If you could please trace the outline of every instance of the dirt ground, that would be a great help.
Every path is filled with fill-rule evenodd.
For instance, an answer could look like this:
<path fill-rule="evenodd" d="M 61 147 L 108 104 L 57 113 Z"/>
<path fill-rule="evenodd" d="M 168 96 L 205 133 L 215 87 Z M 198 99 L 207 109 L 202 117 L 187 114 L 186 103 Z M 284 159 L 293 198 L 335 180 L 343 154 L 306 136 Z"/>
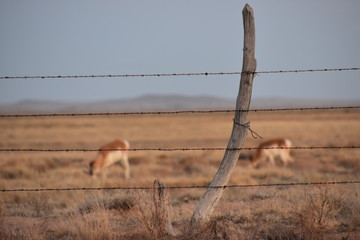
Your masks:
<path fill-rule="evenodd" d="M 195 239 L 355 239 L 360 236 L 360 184 L 289 187 L 263 187 L 226 189 L 214 213 L 210 223 L 191 236 Z M 14 192 L 0 192 L 0 239 L 161 239 L 161 234 L 151 225 L 154 221 L 151 192 L 129 191 L 99 191 Z M 106 117 L 8 118 L 0 119 L 0 148 L 63 149 L 95 149 L 115 139 L 127 139 L 133 148 L 191 148 L 226 147 L 231 132 L 233 114 L 216 113 L 212 114 L 149 115 Z M 223 157 L 224 151 L 138 151 L 129 153 L 131 170 L 131 180 L 124 180 L 121 165 L 109 167 L 102 176 L 94 179 L 87 174 L 89 162 L 96 157 L 96 152 L 0 152 L 0 189 L 38 188 L 109 187 L 151 187 L 154 179 L 159 179 L 169 186 L 186 186 L 205 185 L 210 183 Z M 254 139 L 249 132 L 244 147 L 255 147 L 265 140 L 281 137 L 290 139 L 294 146 L 360 146 L 360 110 L 328 110 L 323 111 L 259 112 L 248 114 L 252 129 L 264 139 Z M 264 162 L 257 170 L 250 168 L 248 159 L 253 151 L 243 151 L 231 178 L 229 184 L 254 184 L 360 180 L 360 149 L 321 150 L 293 150 L 294 163 L 285 167 L 278 161 L 276 168 Z M 174 189 L 168 191 L 172 214 L 173 225 L 178 233 L 174 239 L 190 239 L 186 227 L 198 201 L 206 189 Z M 101 224 L 101 229 L 93 226 Z"/>

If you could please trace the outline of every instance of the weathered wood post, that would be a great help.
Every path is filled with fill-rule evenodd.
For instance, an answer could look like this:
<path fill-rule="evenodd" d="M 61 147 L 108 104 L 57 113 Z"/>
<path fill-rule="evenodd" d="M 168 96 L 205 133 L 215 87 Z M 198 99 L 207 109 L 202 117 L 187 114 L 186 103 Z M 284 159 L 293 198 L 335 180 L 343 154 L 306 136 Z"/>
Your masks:
<path fill-rule="evenodd" d="M 223 188 L 216 188 L 216 186 L 225 186 L 230 178 L 232 172 L 235 166 L 240 154 L 239 150 L 230 150 L 236 148 L 240 148 L 245 140 L 249 126 L 247 119 L 248 110 L 250 105 L 254 73 L 256 70 L 256 60 L 254 55 L 255 49 L 255 29 L 253 9 L 247 4 L 246 4 L 243 10 L 244 39 L 243 60 L 242 72 L 239 91 L 236 104 L 236 110 L 234 120 L 232 133 L 227 146 L 228 150 L 226 150 L 222 162 L 209 187 L 200 200 L 193 214 L 191 221 L 191 227 L 198 223 L 209 219 L 224 190 Z"/>
<path fill-rule="evenodd" d="M 156 216 L 155 221 L 156 227 L 160 227 L 159 228 L 163 227 L 165 232 L 172 236 L 175 236 L 175 233 L 171 223 L 170 210 L 169 208 L 170 206 L 167 194 L 165 192 L 165 184 L 156 179 L 153 184 L 153 198 L 155 213 L 154 215 Z"/>

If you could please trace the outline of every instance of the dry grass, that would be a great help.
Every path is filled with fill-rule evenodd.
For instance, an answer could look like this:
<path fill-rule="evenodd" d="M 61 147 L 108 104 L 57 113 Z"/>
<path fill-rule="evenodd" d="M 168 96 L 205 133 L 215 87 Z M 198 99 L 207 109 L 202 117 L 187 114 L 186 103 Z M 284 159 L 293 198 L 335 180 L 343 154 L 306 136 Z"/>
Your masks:
<path fill-rule="evenodd" d="M 189 231 L 189 221 L 199 198 L 203 195 L 204 189 L 178 189 L 169 191 L 169 207 L 176 236 L 171 236 L 164 232 L 164 216 L 159 213 L 159 201 L 154 201 L 152 192 L 124 191 L 88 191 L 0 193 L 0 239 L 180 239 L 358 239 L 360 235 L 360 185 L 333 186 L 316 187 L 284 187 L 236 189 L 226 190 L 210 222 Z M 225 147 L 231 130 L 232 114 L 201 115 L 104 117 L 82 118 L 0 119 L 0 148 L 96 148 L 116 138 L 128 139 L 134 148 L 169 147 Z M 89 162 L 94 158 L 96 153 L 70 152 L 61 153 L 1 152 L 0 157 L 0 189 L 25 188 L 39 188 L 152 186 L 154 179 L 158 178 L 170 186 L 204 185 L 210 182 L 224 156 L 222 151 L 196 152 L 130 152 L 131 179 L 126 181 L 122 178 L 123 174 L 120 166 L 111 167 L 103 178 L 92 179 L 86 174 Z M 331 146 L 344 145 L 360 145 L 360 111 L 321 111 L 322 112 L 253 113 L 249 116 L 252 128 L 264 138 L 283 137 L 291 139 L 295 145 Z M 360 179 L 360 150 L 354 150 L 311 151 L 307 150 L 292 152 L 296 162 L 288 167 L 272 167 L 265 164 L 259 169 L 249 169 L 247 159 L 252 152 L 243 152 L 229 184 L 251 184 Z M 254 147 L 261 141 L 248 136 L 245 147 Z"/>

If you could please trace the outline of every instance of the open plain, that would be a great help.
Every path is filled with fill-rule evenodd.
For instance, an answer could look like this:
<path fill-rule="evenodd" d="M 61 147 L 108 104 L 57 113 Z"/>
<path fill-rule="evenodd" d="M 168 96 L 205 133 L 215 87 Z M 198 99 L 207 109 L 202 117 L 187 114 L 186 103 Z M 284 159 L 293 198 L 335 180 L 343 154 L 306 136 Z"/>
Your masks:
<path fill-rule="evenodd" d="M 360 184 L 227 188 L 209 222 L 190 231 L 188 226 L 195 206 L 206 189 L 167 189 L 171 220 L 177 236 L 169 236 L 164 232 L 156 212 L 151 190 L 106 190 L 15 192 L 0 192 L 0 239 L 360 239 Z M 132 148 L 191 148 L 226 147 L 231 132 L 233 113 L 150 115 L 79 117 L 0 118 L 0 149 L 98 149 L 103 145 L 115 139 L 128 139 Z M 224 151 L 153 151 L 130 151 L 131 180 L 124 180 L 122 167 L 118 165 L 111 166 L 99 178 L 93 178 L 88 175 L 90 161 L 95 158 L 97 152 L 12 152 L 0 151 L 0 189 L 124 187 L 151 187 L 155 179 L 159 179 L 168 186 L 202 186 L 210 183 L 223 157 Z M 316 111 L 251 112 L 248 117 L 252 129 L 264 139 L 254 138 L 249 132 L 244 147 L 256 147 L 264 140 L 281 137 L 290 139 L 294 146 L 360 146 L 360 110 L 329 110 Z M 360 180 L 360 149 L 309 149 L 292 151 L 295 162 L 286 167 L 279 164 L 275 167 L 263 162 L 257 169 L 249 168 L 249 157 L 254 151 L 243 151 L 228 185 L 260 184 Z"/>

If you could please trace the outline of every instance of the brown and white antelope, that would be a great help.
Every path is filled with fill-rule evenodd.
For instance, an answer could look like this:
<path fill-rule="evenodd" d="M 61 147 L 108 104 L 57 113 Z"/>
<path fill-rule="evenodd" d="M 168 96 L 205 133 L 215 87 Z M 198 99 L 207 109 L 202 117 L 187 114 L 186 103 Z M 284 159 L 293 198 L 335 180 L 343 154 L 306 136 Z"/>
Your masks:
<path fill-rule="evenodd" d="M 128 160 L 128 150 L 130 146 L 128 141 L 124 140 L 115 140 L 101 147 L 97 155 L 96 159 L 90 162 L 90 172 L 89 170 L 90 175 L 95 176 L 99 174 L 103 168 L 107 167 L 119 161 L 124 170 L 125 179 L 130 179 L 130 168 Z"/>
<path fill-rule="evenodd" d="M 290 162 L 293 162 L 294 160 L 290 155 L 290 149 L 282 149 L 284 148 L 288 148 L 292 146 L 291 140 L 279 138 L 281 139 L 272 139 L 267 141 L 260 144 L 256 152 L 252 155 L 251 160 L 251 166 L 253 167 L 257 167 L 260 163 L 261 161 L 265 160 L 269 160 L 274 167 L 275 163 L 275 159 L 278 158 L 286 165 Z M 271 149 L 266 149 L 269 148 Z"/>

